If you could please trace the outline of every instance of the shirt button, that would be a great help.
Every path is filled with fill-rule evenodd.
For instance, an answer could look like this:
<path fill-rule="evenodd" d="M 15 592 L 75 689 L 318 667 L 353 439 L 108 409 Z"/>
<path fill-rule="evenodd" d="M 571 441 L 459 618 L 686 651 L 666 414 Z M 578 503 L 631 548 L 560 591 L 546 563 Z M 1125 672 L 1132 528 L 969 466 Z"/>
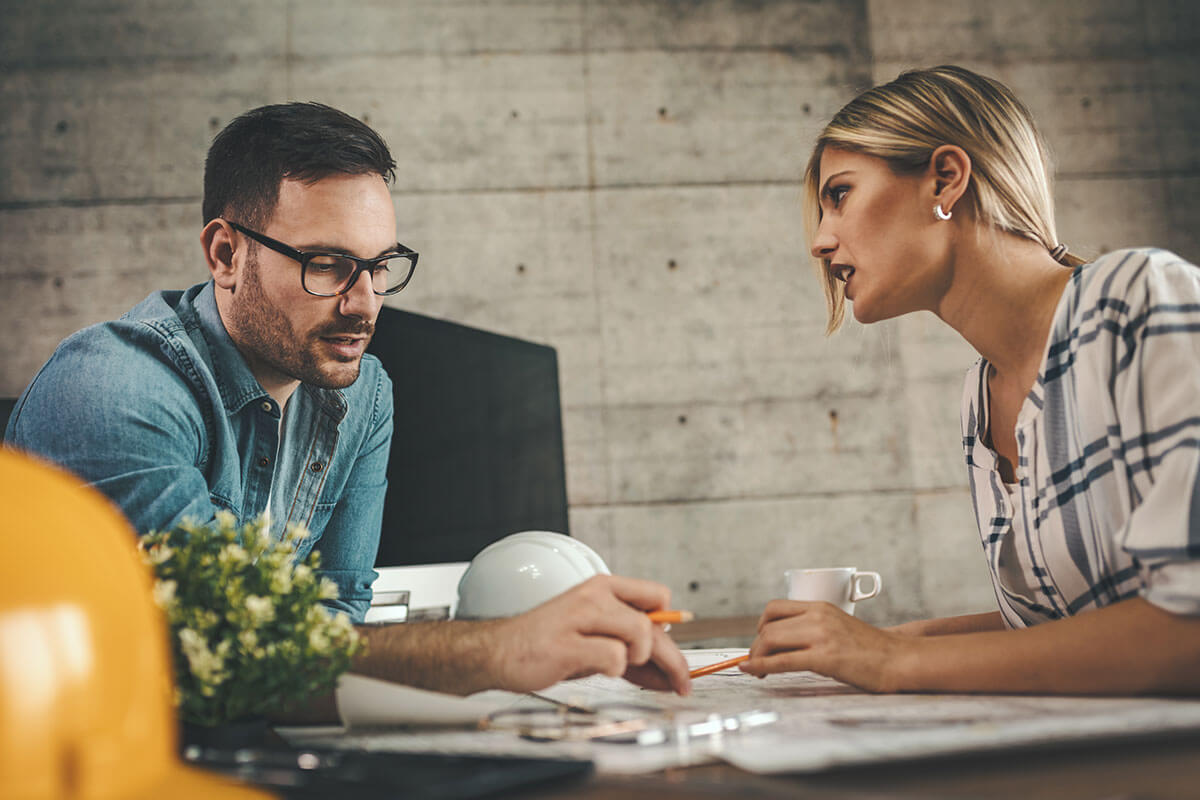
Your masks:
<path fill-rule="evenodd" d="M 269 465 L 270 459 L 266 457 L 259 458 L 258 465 L 261 467 L 265 467 Z"/>
<path fill-rule="evenodd" d="M 323 464 L 320 462 L 313 462 L 310 466 L 311 471 L 315 473 L 319 473 L 323 468 Z"/>
<path fill-rule="evenodd" d="M 269 413 L 272 411 L 272 404 L 268 401 L 264 401 L 261 405 L 262 411 Z"/>

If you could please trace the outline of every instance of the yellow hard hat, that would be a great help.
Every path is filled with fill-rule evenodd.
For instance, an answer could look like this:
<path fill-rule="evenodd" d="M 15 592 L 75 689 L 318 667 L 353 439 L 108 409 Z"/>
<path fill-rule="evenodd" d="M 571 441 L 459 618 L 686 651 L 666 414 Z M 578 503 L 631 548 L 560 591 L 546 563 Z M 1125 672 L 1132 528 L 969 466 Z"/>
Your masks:
<path fill-rule="evenodd" d="M 164 615 L 152 599 L 152 576 L 135 551 L 136 535 L 127 521 L 105 497 L 67 473 L 6 449 L 0 449 L 0 698 L 0 798 L 211 798 L 237 800 L 272 796 L 185 765 L 178 758 L 171 663 Z"/>

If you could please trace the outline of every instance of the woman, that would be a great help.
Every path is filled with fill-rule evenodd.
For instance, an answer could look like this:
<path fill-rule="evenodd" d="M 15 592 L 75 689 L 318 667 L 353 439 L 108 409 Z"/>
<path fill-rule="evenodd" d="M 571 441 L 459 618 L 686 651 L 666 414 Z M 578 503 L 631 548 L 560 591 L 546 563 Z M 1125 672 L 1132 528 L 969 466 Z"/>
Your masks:
<path fill-rule="evenodd" d="M 1057 241 L 1044 145 L 1028 112 L 1002 84 L 958 67 L 909 72 L 852 100 L 823 130 L 806 171 L 806 195 L 815 229 L 811 253 L 821 263 L 832 332 L 838 328 L 848 299 L 857 320 L 867 323 L 929 309 L 964 337 L 982 356 L 966 377 L 961 423 L 972 494 L 1000 611 L 877 629 L 827 604 L 775 600 L 767 606 L 744 670 L 757 675 L 811 669 L 872 691 L 1107 693 L 1200 693 L 1200 270 L 1165 250 L 1119 250 L 1085 265 Z"/>

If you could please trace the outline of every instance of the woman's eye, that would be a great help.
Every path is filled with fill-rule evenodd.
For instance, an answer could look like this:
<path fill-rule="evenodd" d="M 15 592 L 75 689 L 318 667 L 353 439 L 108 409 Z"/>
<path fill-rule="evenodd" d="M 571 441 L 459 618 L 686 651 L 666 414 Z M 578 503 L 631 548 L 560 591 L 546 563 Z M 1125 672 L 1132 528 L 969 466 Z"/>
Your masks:
<path fill-rule="evenodd" d="M 828 192 L 834 207 L 839 207 L 845 195 L 849 190 L 849 186 L 840 186 L 830 187 Z"/>

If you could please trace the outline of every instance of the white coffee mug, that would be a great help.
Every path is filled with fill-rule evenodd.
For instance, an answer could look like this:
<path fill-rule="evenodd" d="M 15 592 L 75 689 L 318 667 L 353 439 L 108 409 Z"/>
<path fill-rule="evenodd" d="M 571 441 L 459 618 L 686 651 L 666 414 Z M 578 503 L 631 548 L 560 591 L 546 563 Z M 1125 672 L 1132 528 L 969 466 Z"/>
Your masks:
<path fill-rule="evenodd" d="M 803 601 L 825 601 L 837 606 L 848 614 L 853 615 L 856 602 L 875 597 L 882 590 L 882 580 L 878 572 L 860 571 L 852 567 L 841 568 L 793 569 L 785 572 L 788 599 Z M 866 578 L 873 582 L 869 591 L 863 591 L 862 583 Z"/>

